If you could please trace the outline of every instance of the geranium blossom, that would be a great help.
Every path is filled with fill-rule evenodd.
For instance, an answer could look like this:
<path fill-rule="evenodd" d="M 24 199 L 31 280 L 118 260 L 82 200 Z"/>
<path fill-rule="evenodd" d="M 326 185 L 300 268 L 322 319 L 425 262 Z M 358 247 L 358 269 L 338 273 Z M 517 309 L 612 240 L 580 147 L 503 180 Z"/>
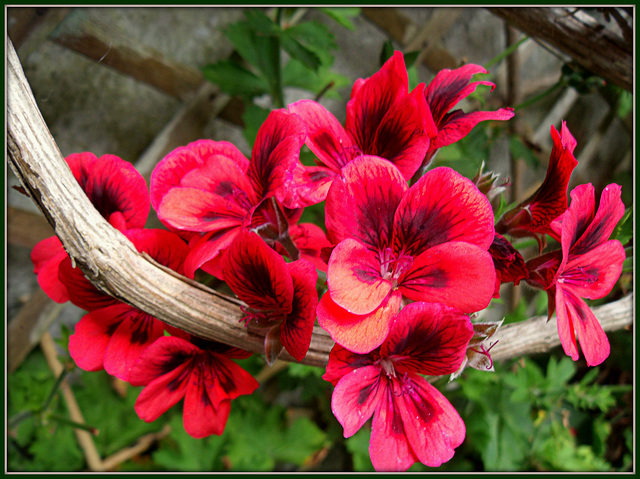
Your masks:
<path fill-rule="evenodd" d="M 189 238 L 191 250 L 185 264 L 185 274 L 192 278 L 198 267 L 219 277 L 219 253 L 229 245 L 242 227 L 260 228 L 273 222 L 277 231 L 283 223 L 276 217 L 281 207 L 272 205 L 271 199 L 285 200 L 290 193 L 285 185 L 289 172 L 298 163 L 299 153 L 306 136 L 306 130 L 303 120 L 283 110 L 274 110 L 269 116 L 258 132 L 250 162 L 232 143 L 201 140 L 172 151 L 154 169 L 151 179 L 151 201 L 158 214 L 158 218 L 166 225 Z M 295 208 L 299 206 L 290 203 L 283 205 Z"/>
<path fill-rule="evenodd" d="M 269 364 L 273 363 L 284 347 L 296 360 L 301 361 L 305 356 L 310 344 L 318 299 L 316 290 L 317 272 L 311 263 L 303 259 L 287 264 L 280 255 L 268 246 L 257 234 L 242 230 L 222 257 L 221 269 L 225 281 L 238 297 L 249 306 L 245 308 L 247 327 L 265 332 L 265 354 Z"/>
<path fill-rule="evenodd" d="M 510 120 L 514 115 L 514 109 L 509 107 L 490 112 L 480 111 L 465 113 L 462 109 L 450 110 L 457 104 L 476 90 L 479 85 L 487 85 L 494 89 L 496 85 L 488 81 L 478 81 L 469 83 L 474 75 L 488 72 L 482 67 L 471 63 L 453 70 L 445 69 L 441 70 L 427 86 L 424 91 L 429 109 L 425 111 L 426 121 L 435 121 L 436 131 L 431 137 L 429 147 L 424 164 L 428 164 L 438 150 L 459 140 L 465 136 L 480 122 L 488 120 Z"/>
<path fill-rule="evenodd" d="M 68 289 L 71 302 L 88 311 L 75 326 L 75 332 L 69 337 L 69 351 L 76 364 L 82 369 L 92 371 L 104 369 L 110 374 L 127 381 L 132 366 L 144 349 L 167 331 L 175 332 L 175 329 L 148 314 L 103 293 L 96 288 L 87 280 L 79 269 L 72 267 L 70 258 L 68 258 L 60 264 L 60 279 Z M 178 235 L 164 230 L 154 229 L 137 229 L 124 232 L 140 252 L 145 252 L 159 263 L 181 273 L 183 261 L 188 251 L 187 245 Z"/>
<path fill-rule="evenodd" d="M 362 156 L 343 167 L 342 177 L 333 182 L 326 203 L 326 223 L 329 239 L 337 245 L 331 254 L 327 272 L 328 292 L 322 296 L 318 310 L 318 319 L 321 326 L 329 332 L 334 340 L 352 351 L 365 353 L 380 345 L 387 335 L 391 320 L 399 308 L 403 296 L 414 301 L 441 302 L 467 312 L 478 311 L 487 306 L 494 291 L 495 272 L 491 256 L 487 251 L 494 238 L 493 215 L 488 199 L 479 192 L 472 182 L 449 168 L 439 168 L 429 171 L 410 189 L 398 169 L 389 162 L 376 157 Z"/>
<path fill-rule="evenodd" d="M 309 184 L 311 202 L 323 201 L 331 183 L 345 165 L 362 154 L 383 157 L 396 165 L 404 177 L 409 180 L 422 163 L 429 144 L 429 133 L 435 134 L 435 125 L 426 119 L 423 112 L 428 111 L 423 92 L 424 84 L 419 85 L 410 93 L 407 72 L 402 53 L 397 51 L 372 77 L 357 80 L 352 89 L 351 97 L 347 105 L 345 127 L 317 101 L 302 100 L 288 106 L 288 110 L 304 118 L 308 129 L 307 145 L 323 166 L 298 169 L 296 182 Z"/>
<path fill-rule="evenodd" d="M 152 422 L 173 406 L 183 399 L 183 424 L 187 433 L 195 438 L 202 438 L 213 434 L 222 435 L 231 407 L 231 400 L 241 395 L 250 394 L 259 386 L 258 382 L 231 358 L 239 359 L 249 357 L 251 353 L 214 342 L 194 338 L 190 341 L 176 336 L 164 337 L 158 339 L 143 352 L 131 372 L 129 380 L 133 386 L 145 386 L 136 400 L 135 409 L 140 418 L 147 422 Z"/>
<path fill-rule="evenodd" d="M 496 225 L 496 232 L 514 237 L 523 237 L 530 236 L 536 238 L 541 252 L 545 243 L 544 234 L 555 235 L 550 223 L 566 210 L 568 205 L 567 190 L 571 174 L 578 163 L 573 154 L 576 145 L 576 141 L 568 129 L 564 121 L 559 133 L 552 124 L 551 131 L 553 146 L 545 179 L 538 189 L 528 198 L 517 206 L 503 215 Z"/>
<path fill-rule="evenodd" d="M 578 341 L 588 365 L 593 366 L 600 364 L 608 357 L 610 350 L 608 339 L 596 317 L 582 298 L 598 299 L 608 295 L 621 274 L 625 253 L 623 246 L 616 240 L 609 240 L 610 235 L 624 213 L 624 206 L 620 198 L 620 185 L 610 184 L 603 190 L 599 207 L 596 213 L 594 187 L 590 184 L 577 186 L 571 193 L 571 204 L 565 213 L 552 222 L 551 227 L 560 239 L 562 248 L 528 261 L 527 266 L 530 272 L 528 282 L 534 286 L 546 290 L 549 298 L 549 318 L 556 311 L 558 332 L 565 353 L 575 360 L 579 358 L 577 343 Z"/>
<path fill-rule="evenodd" d="M 150 208 L 149 194 L 145 180 L 131 164 L 114 155 L 104 155 L 98 158 L 93 153 L 85 152 L 69 155 L 65 159 L 78 183 L 101 215 L 114 227 L 122 231 L 131 228 L 141 228 L 145 225 Z M 54 301 L 63 303 L 69 300 L 68 292 L 58 278 L 59 265 L 68 255 L 57 236 L 52 236 L 41 241 L 32 248 L 31 257 L 40 287 Z"/>
<path fill-rule="evenodd" d="M 450 459 L 465 437 L 465 426 L 459 415 L 446 398 L 421 375 L 440 375 L 454 373 L 460 366 L 474 331 L 469 318 L 458 311 L 440 304 L 418 302 L 409 304 L 400 311 L 393 321 L 387 340 L 377 349 L 365 355 L 351 352 L 337 344 L 332 350 L 324 379 L 335 385 L 331 403 L 332 411 L 344 429 L 344 436 L 349 437 L 356 433 L 373 414 L 369 451 L 373 465 L 377 471 L 404 471 L 417 461 L 433 467 L 438 466 Z"/>

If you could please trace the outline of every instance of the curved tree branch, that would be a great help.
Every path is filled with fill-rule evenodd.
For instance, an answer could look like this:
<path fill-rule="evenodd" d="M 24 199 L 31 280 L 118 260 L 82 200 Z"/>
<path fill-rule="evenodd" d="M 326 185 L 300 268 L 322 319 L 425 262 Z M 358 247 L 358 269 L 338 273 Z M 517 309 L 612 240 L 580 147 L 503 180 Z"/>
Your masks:
<path fill-rule="evenodd" d="M 24 187 L 53 227 L 74 262 L 100 290 L 149 314 L 173 326 L 199 336 L 218 341 L 256 353 L 264 352 L 263 338 L 249 332 L 240 321 L 243 315 L 239 307 L 242 303 L 163 267 L 144 254 L 140 254 L 126 237 L 110 225 L 95 209 L 74 178 L 41 116 L 12 44 L 8 43 L 7 88 L 8 157 L 11 165 Z M 540 317 L 533 320 L 507 326 L 492 338 L 501 340 L 495 349 L 495 357 L 506 358 L 540 351 L 540 347 L 548 348 L 558 344 L 553 339 L 557 334 L 552 326 L 540 327 Z M 627 298 L 594 310 L 606 330 L 619 329 L 631 323 L 631 299 Z M 330 350 L 334 344 L 327 332 L 315 326 L 310 348 L 302 363 L 323 367 L 327 363 Z M 291 357 L 283 353 L 283 359 L 293 361 Z M 617 313 L 610 315 L 612 309 Z"/>

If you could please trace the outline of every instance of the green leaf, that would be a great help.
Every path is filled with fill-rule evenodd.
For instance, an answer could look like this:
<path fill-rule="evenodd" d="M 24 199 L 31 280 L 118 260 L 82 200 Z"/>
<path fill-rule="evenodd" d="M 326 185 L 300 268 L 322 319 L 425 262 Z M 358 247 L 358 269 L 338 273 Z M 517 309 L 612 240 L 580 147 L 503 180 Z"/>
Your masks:
<path fill-rule="evenodd" d="M 631 207 L 626 209 L 624 214 L 616 226 L 612 234 L 610 239 L 615 239 L 619 241 L 624 245 L 628 243 L 633 237 L 633 220 L 629 221 L 632 217 L 633 208 Z"/>
<path fill-rule="evenodd" d="M 259 129 L 268 117 L 270 110 L 263 108 L 252 103 L 245 104 L 245 109 L 242 116 L 244 127 L 243 134 L 248 143 L 253 146 Z"/>
<path fill-rule="evenodd" d="M 329 31 L 327 27 L 317 22 L 304 22 L 292 26 L 282 31 L 282 38 L 293 39 L 305 50 L 301 57 L 297 56 L 298 52 L 287 50 L 289 54 L 309 67 L 315 70 L 321 65 L 328 66 L 333 63 L 333 57 L 332 53 L 337 47 L 333 34 Z M 313 64 L 307 62 L 306 56 L 314 55 Z M 288 47 L 283 44 L 284 49 Z M 319 62 L 316 67 L 315 62 Z"/>
<path fill-rule="evenodd" d="M 395 49 L 391 40 L 388 40 L 383 43 L 382 49 L 380 53 L 379 60 L 380 66 L 381 66 L 388 60 L 393 56 L 394 52 Z"/>
<path fill-rule="evenodd" d="M 331 18 L 344 27 L 350 30 L 355 30 L 355 27 L 350 18 L 357 17 L 360 13 L 360 8 L 356 7 L 321 7 L 317 9 L 322 12 Z"/>
<path fill-rule="evenodd" d="M 322 66 L 315 72 L 307 68 L 302 63 L 292 58 L 285 66 L 283 70 L 283 85 L 300 88 L 304 89 L 317 95 L 324 90 L 327 86 L 332 86 L 323 93 L 325 97 L 335 99 L 341 99 L 342 98 L 338 90 L 350 85 L 350 80 L 344 76 L 337 73 L 332 72 L 328 66 Z"/>
<path fill-rule="evenodd" d="M 348 451 L 352 454 L 353 468 L 355 472 L 371 472 L 375 471 L 370 458 L 369 451 L 369 444 L 371 431 L 369 426 L 366 424 L 352 436 L 344 441 Z"/>
<path fill-rule="evenodd" d="M 297 60 L 311 70 L 316 71 L 322 65 L 322 61 L 319 56 L 312 50 L 301 44 L 294 36 L 290 34 L 290 29 L 284 31 L 281 40 L 283 49 L 293 58 Z"/>
<path fill-rule="evenodd" d="M 539 162 L 537 158 L 532 152 L 522 141 L 518 136 L 514 135 L 510 137 L 509 147 L 510 151 L 513 157 L 516 159 L 524 160 L 527 165 L 531 168 L 535 170 L 540 166 Z"/>
<path fill-rule="evenodd" d="M 232 60 L 223 60 L 213 64 L 206 65 L 202 69 L 202 73 L 207 80 L 219 86 L 221 90 L 228 94 L 233 96 L 238 95 L 246 98 L 250 98 L 264 94 L 269 92 L 269 86 L 266 81 Z"/>
<path fill-rule="evenodd" d="M 272 471 L 278 463 L 286 463 L 301 466 L 318 451 L 325 446 L 326 436 L 312 421 L 304 417 L 298 418 L 287 425 L 284 408 L 275 404 L 265 404 L 262 398 L 255 394 L 234 399 L 234 407 L 228 421 L 225 435 L 228 447 L 226 458 L 233 471 Z"/>
<path fill-rule="evenodd" d="M 80 382 L 73 387 L 74 394 L 82 412 L 86 423 L 97 428 L 99 432 L 94 441 L 102 456 L 105 457 L 135 443 L 139 437 L 151 432 L 160 431 L 165 421 L 164 416 L 150 424 L 141 420 L 135 412 L 134 405 L 141 388 L 128 386 L 125 398 L 121 397 L 116 393 L 111 385 L 113 378 L 104 371 L 91 372 L 81 371 Z"/>
<path fill-rule="evenodd" d="M 171 434 L 162 440 L 157 450 L 153 452 L 152 457 L 157 464 L 170 471 L 189 471 L 198 472 L 223 470 L 222 454 L 225 443 L 225 435 L 217 436 L 213 435 L 202 439 L 197 439 L 190 436 L 184 429 L 182 415 L 174 414 L 170 422 L 171 428 Z"/>

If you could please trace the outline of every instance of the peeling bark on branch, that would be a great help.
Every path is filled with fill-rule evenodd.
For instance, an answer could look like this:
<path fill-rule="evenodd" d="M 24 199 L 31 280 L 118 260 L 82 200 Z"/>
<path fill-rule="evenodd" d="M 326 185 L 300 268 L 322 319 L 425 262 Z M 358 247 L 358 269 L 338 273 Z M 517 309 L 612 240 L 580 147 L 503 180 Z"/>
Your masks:
<path fill-rule="evenodd" d="M 138 253 L 130 241 L 107 223 L 92 205 L 74 178 L 40 114 L 13 47 L 9 42 L 7 69 L 7 112 L 9 161 L 17 176 L 50 223 L 75 263 L 96 286 L 106 293 L 144 311 L 173 326 L 202 337 L 218 341 L 257 353 L 263 353 L 263 338 L 249 333 L 240 321 L 242 314 L 239 301 L 219 293 L 162 267 L 146 255 Z M 556 330 L 551 324 L 541 325 L 540 318 L 507 326 L 493 336 L 500 341 L 495 350 L 495 359 L 502 359 L 546 350 L 558 344 Z M 619 329 L 632 323 L 631 299 L 630 297 L 593 310 L 606 330 Z M 302 363 L 321 367 L 326 365 L 333 342 L 325 331 L 315 326 L 309 351 Z M 283 351 L 283 359 L 293 361 Z"/>
<path fill-rule="evenodd" d="M 533 8 L 514 7 L 510 8 L 489 8 L 490 11 L 518 29 L 553 46 L 562 52 L 572 57 L 574 61 L 587 70 L 628 91 L 633 91 L 633 44 L 616 35 L 585 13 L 574 7 L 560 8 L 539 7 Z"/>

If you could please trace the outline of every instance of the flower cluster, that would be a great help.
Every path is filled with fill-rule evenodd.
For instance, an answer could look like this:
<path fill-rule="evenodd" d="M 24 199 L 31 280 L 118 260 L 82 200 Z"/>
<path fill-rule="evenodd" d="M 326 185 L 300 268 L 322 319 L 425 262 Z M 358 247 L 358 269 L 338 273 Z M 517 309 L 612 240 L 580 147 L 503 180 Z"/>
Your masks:
<path fill-rule="evenodd" d="M 333 384 L 332 410 L 349 438 L 371 418 L 370 455 L 376 470 L 405 470 L 417 461 L 435 467 L 450 459 L 466 435 L 462 417 L 425 376 L 458 375 L 465 366 L 493 370 L 489 340 L 501 324 L 472 322 L 471 317 L 500 295 L 500 284 L 526 282 L 549 293 L 549 315 L 558 314 L 558 331 L 566 354 L 578 359 L 578 339 L 588 364 L 600 364 L 609 353 L 606 335 L 582 298 L 595 299 L 608 294 L 619 276 L 625 255 L 620 243 L 608 238 L 624 211 L 617 184 L 606 187 L 596 213 L 593 186 L 583 184 L 572 191 L 570 207 L 566 198 L 569 178 L 577 163 L 573 155 L 575 141 L 564 123 L 560 132 L 551 127 L 554 144 L 545 180 L 536 193 L 495 222 L 492 203 L 497 175 L 479 174 L 472 181 L 450 168 L 431 166 L 436 151 L 461 139 L 482 120 L 508 120 L 515 114 L 511 108 L 467 113 L 453 107 L 487 81 L 471 81 L 473 75 L 487 72 L 476 64 L 439 72 L 428 85 L 422 84 L 410 91 L 403 55 L 397 51 L 373 76 L 354 82 L 343 125 L 319 103 L 305 99 L 271 112 L 258 133 L 249 159 L 229 142 L 200 140 L 171 151 L 154 169 L 149 186 L 128 162 L 111 155 L 74 154 L 66 159 L 74 175 L 99 212 L 139 249 L 167 268 L 193 279 L 209 274 L 225 282 L 242 303 L 246 328 L 264 336 L 264 354 L 269 365 L 283 354 L 302 362 L 310 346 L 315 320 L 335 340 L 324 378 Z M 42 290 L 58 302 L 70 301 L 87 311 L 70 338 L 69 351 L 78 366 L 89 371 L 103 370 L 142 389 L 134 408 L 143 420 L 152 421 L 183 399 L 184 427 L 194 438 L 223 433 L 233 398 L 254 392 L 259 383 L 233 360 L 252 355 L 246 351 L 192 336 L 99 291 L 73 264 L 57 237 L 42 240 L 31 254 Z M 304 208 L 325 201 L 325 228 L 299 222 Z M 509 239 L 535 236 L 540 254 L 526 261 Z M 150 204 L 166 229 L 145 229 Z M 305 144 L 317 158 L 316 166 L 303 166 L 299 154 Z M 543 253 L 548 236 L 561 248 Z"/>

